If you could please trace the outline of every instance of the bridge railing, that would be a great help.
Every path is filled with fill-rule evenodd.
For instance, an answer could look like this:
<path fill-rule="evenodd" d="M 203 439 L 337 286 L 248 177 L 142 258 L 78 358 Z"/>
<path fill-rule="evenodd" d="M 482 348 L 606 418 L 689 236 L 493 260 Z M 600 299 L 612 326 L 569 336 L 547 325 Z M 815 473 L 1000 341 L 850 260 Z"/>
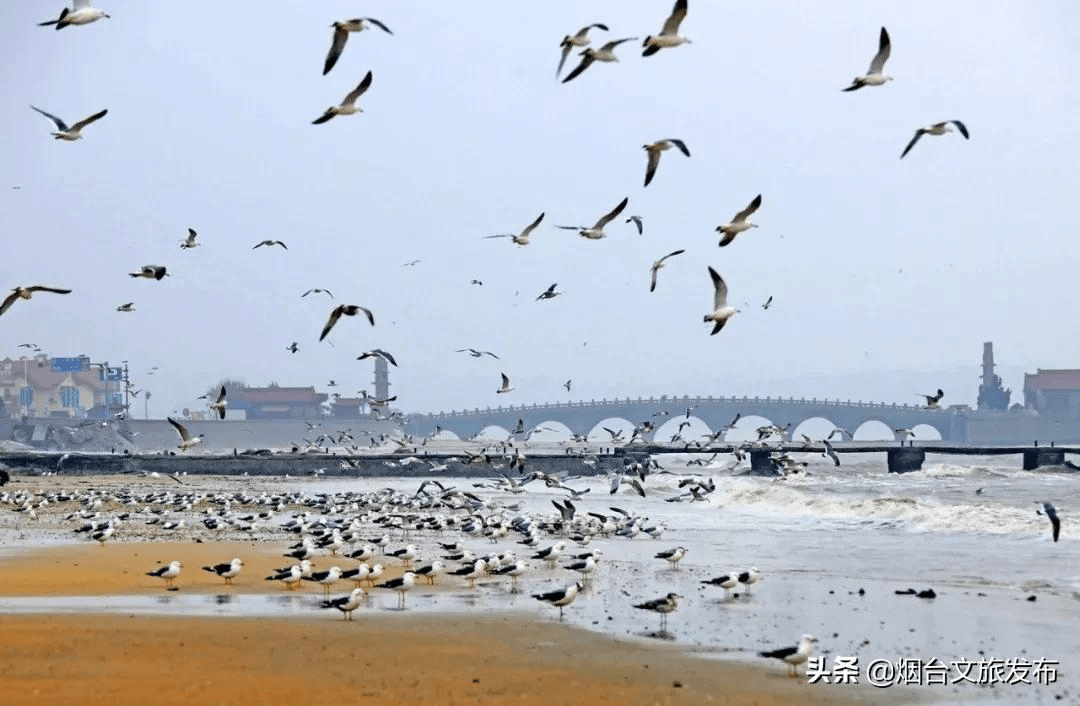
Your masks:
<path fill-rule="evenodd" d="M 834 399 L 766 397 L 690 397 L 686 395 L 680 397 L 661 397 L 589 400 L 570 401 L 564 402 L 532 403 L 528 405 L 491 407 L 444 411 L 432 414 L 417 414 L 412 416 L 421 417 L 459 418 L 495 414 L 519 413 L 536 410 L 555 411 L 580 408 L 598 408 L 631 405 L 668 405 L 691 406 L 715 404 L 758 405 L 795 404 L 817 406 L 885 410 L 930 411 L 920 405 L 858 401 Z"/>

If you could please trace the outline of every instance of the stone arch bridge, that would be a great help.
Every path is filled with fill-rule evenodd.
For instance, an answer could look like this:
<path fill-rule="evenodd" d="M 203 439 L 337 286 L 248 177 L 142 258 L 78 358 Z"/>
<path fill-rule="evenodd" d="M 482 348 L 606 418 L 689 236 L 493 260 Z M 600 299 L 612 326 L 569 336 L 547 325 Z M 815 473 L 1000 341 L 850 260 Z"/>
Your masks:
<path fill-rule="evenodd" d="M 602 421 L 611 418 L 621 418 L 635 424 L 647 419 L 656 422 L 656 426 L 691 409 L 690 415 L 699 419 L 714 431 L 730 423 L 736 415 L 762 417 L 781 427 L 790 422 L 788 435 L 807 419 L 821 418 L 853 432 L 865 422 L 880 421 L 891 429 L 910 428 L 923 424 L 934 427 L 945 442 L 966 443 L 966 414 L 941 409 L 931 410 L 921 406 L 851 401 L 762 397 L 663 397 L 614 399 L 480 408 L 431 414 L 411 414 L 407 429 L 414 434 L 429 434 L 436 431 L 436 425 L 461 437 L 472 436 L 490 425 L 512 430 L 520 418 L 528 429 L 550 421 L 561 423 L 576 434 L 588 434 Z M 652 415 L 665 411 L 670 415 L 659 420 Z"/>

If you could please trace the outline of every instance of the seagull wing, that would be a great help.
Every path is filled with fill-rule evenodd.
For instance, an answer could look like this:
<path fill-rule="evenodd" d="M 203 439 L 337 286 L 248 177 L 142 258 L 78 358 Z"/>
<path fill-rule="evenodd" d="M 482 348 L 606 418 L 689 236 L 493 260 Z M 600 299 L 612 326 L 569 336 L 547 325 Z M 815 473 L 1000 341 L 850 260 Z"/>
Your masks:
<path fill-rule="evenodd" d="M 594 62 L 594 58 L 591 52 L 584 52 L 580 63 L 568 76 L 563 79 L 562 83 L 566 83 L 572 80 L 578 76 L 583 72 Z"/>
<path fill-rule="evenodd" d="M 689 151 L 685 144 L 682 140 L 674 138 L 667 138 L 668 141 L 672 143 L 687 157 L 691 156 Z"/>
<path fill-rule="evenodd" d="M 343 312 L 344 306 L 342 305 L 333 309 L 321 333 L 319 340 L 322 341 L 334 326 L 340 318 Z"/>
<path fill-rule="evenodd" d="M 762 202 L 762 197 L 759 193 L 750 203 L 746 208 L 736 214 L 733 219 L 733 223 L 738 223 L 743 222 L 759 208 Z"/>
<path fill-rule="evenodd" d="M 364 78 L 356 88 L 346 96 L 343 105 L 352 105 L 370 86 L 373 79 L 373 75 L 370 69 Z"/>
<path fill-rule="evenodd" d="M 60 131 L 66 131 L 70 128 L 59 118 L 42 110 L 35 107 L 34 105 L 29 106 L 36 111 L 52 120 L 56 125 Z"/>
<path fill-rule="evenodd" d="M 167 421 L 174 427 L 180 436 L 182 441 L 188 441 L 192 438 L 185 426 L 170 417 L 167 417 Z"/>
<path fill-rule="evenodd" d="M 648 186 L 652 179 L 658 166 L 660 158 L 660 150 L 646 148 L 648 159 L 644 184 L 644 186 Z"/>
<path fill-rule="evenodd" d="M 365 316 L 368 320 L 373 327 L 375 324 L 373 313 L 372 311 L 364 307 L 357 307 L 359 311 L 363 312 Z"/>
<path fill-rule="evenodd" d="M 63 289 L 47 287 L 45 286 L 35 285 L 25 288 L 32 292 L 42 291 L 55 293 L 62 294 L 68 294 L 73 290 L 67 289 Z"/>
<path fill-rule="evenodd" d="M 565 61 L 574 46 L 570 41 L 564 41 L 561 45 L 562 48 L 561 55 L 558 65 L 556 75 L 557 79 L 561 72 L 565 63 Z M 579 36 L 587 30 L 587 28 L 578 33 Z"/>
<path fill-rule="evenodd" d="M 380 21 L 373 18 L 368 17 L 363 19 L 378 27 L 387 33 L 393 35 L 393 32 L 384 24 Z"/>
<path fill-rule="evenodd" d="M 727 305 L 727 301 L 728 287 L 720 274 L 719 274 L 710 266 L 708 270 L 714 286 L 714 309 L 721 309 Z"/>
<path fill-rule="evenodd" d="M 373 353 L 374 352 L 385 359 L 390 363 L 396 367 L 397 367 L 397 363 L 393 356 L 389 353 L 381 349 L 374 349 Z"/>
<path fill-rule="evenodd" d="M 921 128 L 916 131 L 914 136 L 911 140 L 907 145 L 901 155 L 901 160 L 912 149 L 919 140 L 926 130 Z"/>
<path fill-rule="evenodd" d="M 332 43 L 324 64 L 323 76 L 325 75 L 334 67 L 344 48 L 348 39 L 349 31 L 339 27 L 335 27 Z"/>
<path fill-rule="evenodd" d="M 885 62 L 889 58 L 891 50 L 891 44 L 890 39 L 885 27 L 882 27 L 879 40 L 879 50 L 872 60 L 869 69 L 868 73 L 873 74 L 878 74 L 882 73 Z"/>
<path fill-rule="evenodd" d="M 508 376 L 504 373 L 500 373 L 502 381 L 502 389 L 508 389 L 510 382 Z"/>
<path fill-rule="evenodd" d="M 72 127 L 72 131 L 77 131 L 103 117 L 107 114 L 108 110 L 106 109 L 75 123 Z"/>
<path fill-rule="evenodd" d="M 651 270 L 651 279 L 650 292 L 653 292 L 655 290 L 657 282 L 658 271 L 660 267 L 660 261 L 657 261 L 652 265 Z"/>
<path fill-rule="evenodd" d="M 18 292 L 13 292 L 8 295 L 0 306 L 0 315 L 1 315 L 10 308 L 13 303 L 19 298 Z"/>
<path fill-rule="evenodd" d="M 688 7 L 688 0 L 676 0 L 672 13 L 666 20 L 660 33 L 662 35 L 672 35 L 677 34 L 680 25 L 687 13 Z"/>
<path fill-rule="evenodd" d="M 674 251 L 666 255 L 659 260 L 659 262 L 663 262 L 667 259 L 674 256 L 684 253 L 686 251 L 683 249 L 679 249 L 681 250 Z"/>
<path fill-rule="evenodd" d="M 520 237 L 524 238 L 529 236 L 538 226 L 542 221 L 546 213 L 542 212 L 537 219 L 528 226 L 521 232 Z"/>
<path fill-rule="evenodd" d="M 609 42 L 602 46 L 602 50 L 612 50 L 620 44 L 625 42 L 632 41 L 636 41 L 639 37 L 630 37 L 616 40 Z"/>
<path fill-rule="evenodd" d="M 601 229 L 608 223 L 616 218 L 624 210 L 628 203 L 628 197 L 625 197 L 613 210 L 597 221 L 594 227 L 596 229 Z"/>
<path fill-rule="evenodd" d="M 967 129 L 965 125 L 961 122 L 957 120 L 952 120 L 948 122 L 950 122 L 957 127 L 959 131 L 964 137 L 965 139 L 969 139 L 969 134 Z"/>

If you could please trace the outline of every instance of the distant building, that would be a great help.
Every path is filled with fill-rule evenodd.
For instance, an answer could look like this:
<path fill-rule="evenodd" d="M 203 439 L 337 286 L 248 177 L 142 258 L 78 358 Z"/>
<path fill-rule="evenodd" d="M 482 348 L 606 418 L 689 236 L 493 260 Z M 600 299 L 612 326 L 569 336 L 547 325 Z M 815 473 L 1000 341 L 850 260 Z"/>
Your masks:
<path fill-rule="evenodd" d="M 1049 370 L 1038 369 L 1035 374 L 1024 374 L 1024 404 L 1026 408 L 1036 410 L 1039 414 L 1056 421 L 1075 420 L 1080 419 L 1080 370 L 1053 369 Z"/>
<path fill-rule="evenodd" d="M 343 418 L 356 419 L 362 416 L 361 409 L 366 403 L 364 399 L 357 397 L 339 397 L 335 398 L 331 404 L 331 414 L 337 418 Z"/>
<path fill-rule="evenodd" d="M 323 416 L 322 406 L 328 399 L 327 393 L 317 393 L 313 387 L 282 387 L 272 384 L 267 387 L 231 387 L 227 388 L 228 410 L 242 410 L 246 419 L 316 419 Z"/>
<path fill-rule="evenodd" d="M 122 402 L 104 378 L 103 368 L 91 365 L 88 358 L 51 358 L 43 353 L 30 358 L 24 357 L 17 359 L 7 358 L 0 360 L 0 396 L 5 418 L 19 418 L 23 416 L 36 417 L 85 418 L 89 409 L 96 408 L 109 409 L 112 405 L 122 409 Z"/>
<path fill-rule="evenodd" d="M 995 367 L 992 342 L 985 342 L 983 350 L 982 377 L 978 392 L 977 407 L 980 411 L 1003 411 L 1009 408 L 1011 396 L 1011 390 L 1003 388 L 1001 377 L 993 372 Z"/>

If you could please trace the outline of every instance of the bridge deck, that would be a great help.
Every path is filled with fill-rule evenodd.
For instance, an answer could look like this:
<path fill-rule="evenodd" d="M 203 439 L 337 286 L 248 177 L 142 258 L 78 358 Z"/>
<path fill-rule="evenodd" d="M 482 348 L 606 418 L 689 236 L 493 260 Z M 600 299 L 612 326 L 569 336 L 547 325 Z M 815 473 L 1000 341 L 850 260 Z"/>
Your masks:
<path fill-rule="evenodd" d="M 1070 454 L 1080 454 L 1080 447 L 1052 446 L 968 446 L 927 444 L 923 445 L 901 446 L 896 442 L 884 442 L 877 444 L 852 443 L 844 444 L 833 444 L 833 449 L 838 453 L 878 453 L 901 448 L 921 449 L 930 454 L 987 456 L 1017 454 L 1035 450 L 1050 451 L 1058 451 Z M 744 448 L 740 445 L 727 444 L 710 446 L 706 448 L 685 448 L 678 446 L 654 445 L 621 446 L 617 451 L 656 454 L 677 453 L 698 454 L 731 453 L 737 448 Z M 792 453 L 825 453 L 824 445 L 817 444 L 807 445 L 796 443 L 786 443 L 768 447 L 751 447 L 746 451 L 780 451 Z"/>

